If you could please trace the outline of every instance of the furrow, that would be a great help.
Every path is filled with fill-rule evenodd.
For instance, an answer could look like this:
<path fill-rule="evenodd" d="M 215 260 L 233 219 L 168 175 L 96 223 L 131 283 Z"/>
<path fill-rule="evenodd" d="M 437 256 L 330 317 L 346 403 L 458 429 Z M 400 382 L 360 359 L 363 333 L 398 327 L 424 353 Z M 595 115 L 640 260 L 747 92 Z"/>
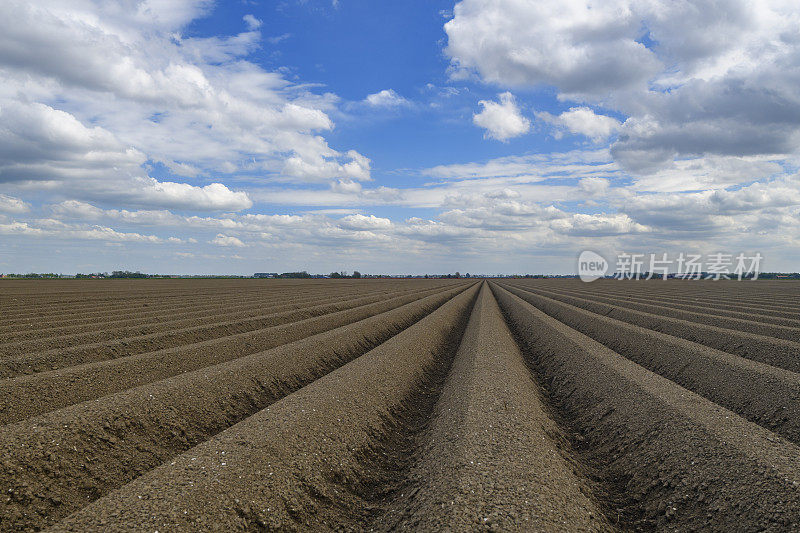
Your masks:
<path fill-rule="evenodd" d="M 324 333 L 270 350 L 105 397 L 100 401 L 86 402 L 0 428 L 0 486 L 9 487 L 0 517 L 0 530 L 19 529 L 37 529 L 47 526 L 133 480 L 171 458 L 201 443 L 290 393 L 299 390 L 338 367 L 355 359 L 401 332 L 426 330 L 410 327 L 439 307 L 447 302 L 462 302 L 473 293 L 472 289 L 451 299 L 450 292 L 435 294 L 397 309 Z M 131 522 L 128 527 L 141 531 L 145 525 Z M 290 417 L 301 419 L 297 410 Z"/>
<path fill-rule="evenodd" d="M 508 291 L 494 285 L 499 304 L 524 348 L 541 382 L 548 384 L 549 399 L 557 406 L 574 431 L 584 459 L 597 469 L 603 482 L 617 488 L 616 510 L 624 527 L 635 529 L 726 531 L 788 531 L 800 528 L 800 447 L 642 367 L 549 316 Z"/>
<path fill-rule="evenodd" d="M 759 280 L 741 282 L 733 280 L 668 280 L 655 279 L 626 281 L 614 280 L 603 280 L 592 283 L 589 289 L 607 293 L 628 294 L 633 293 L 647 296 L 666 297 L 680 297 L 694 301 L 705 301 L 713 304 L 756 305 L 774 309 L 792 309 L 800 311 L 796 298 L 791 295 L 795 286 L 793 282 Z M 546 280 L 533 282 L 521 280 L 524 284 L 555 287 L 574 286 L 586 286 L 583 282 L 573 279 L 554 281 Z"/>
<path fill-rule="evenodd" d="M 7 378 L 19 375 L 58 369 L 93 362 L 112 359 L 219 338 L 250 332 L 376 302 L 382 300 L 383 296 L 370 296 L 346 300 L 330 304 L 324 304 L 287 312 L 270 314 L 241 321 L 232 321 L 205 326 L 198 326 L 177 331 L 172 331 L 73 347 L 61 350 L 51 350 L 32 354 L 0 359 L 0 378 Z"/>
<path fill-rule="evenodd" d="M 240 290 L 234 293 L 222 292 L 215 295 L 186 297 L 162 305 L 161 298 L 147 298 L 134 307 L 123 307 L 119 309 L 101 311 L 84 314 L 78 313 L 73 309 L 59 311 L 50 318 L 36 317 L 21 320 L 15 327 L 8 319 L 0 326 L 0 337 L 5 336 L 5 332 L 14 332 L 18 334 L 32 333 L 62 327 L 84 327 L 115 320 L 122 316 L 124 320 L 142 320 L 148 318 L 164 316 L 166 314 L 176 315 L 197 313 L 203 311 L 210 312 L 214 310 L 259 303 L 282 302 L 312 298 L 320 294 L 319 288 L 298 288 L 289 290 L 285 289 L 266 292 L 262 291 Z M 366 284 L 361 287 L 326 288 L 323 292 L 328 297 L 374 293 L 396 289 L 389 284 Z M 441 287 L 447 284 L 429 282 L 424 284 L 413 282 L 405 285 L 406 290 Z"/>
<path fill-rule="evenodd" d="M 795 372 L 800 372 L 800 343 L 777 338 L 703 324 L 699 324 L 684 320 L 594 302 L 584 299 L 563 297 L 551 298 L 527 289 L 515 288 L 518 294 L 524 293 L 524 298 L 542 308 L 556 308 L 558 304 L 580 309 L 635 325 L 647 329 L 681 338 L 719 350 Z"/>
<path fill-rule="evenodd" d="M 800 314 L 794 314 L 792 318 L 780 316 L 773 314 L 760 314 L 755 312 L 749 307 L 742 304 L 738 305 L 735 310 L 730 310 L 718 305 L 708 302 L 705 306 L 696 301 L 688 302 L 685 299 L 677 302 L 649 296 L 634 296 L 630 291 L 626 294 L 616 294 L 603 291 L 580 290 L 559 288 L 547 288 L 549 292 L 571 296 L 575 296 L 624 306 L 628 304 L 645 305 L 654 309 L 665 309 L 695 313 L 699 313 L 712 320 L 716 317 L 728 317 L 755 322 L 763 322 L 773 325 L 781 325 L 796 328 L 800 327 Z M 520 284 L 519 287 L 525 287 L 525 284 Z"/>
<path fill-rule="evenodd" d="M 604 297 L 599 294 L 595 295 L 581 294 L 577 296 L 570 292 L 546 290 L 535 288 L 524 288 L 527 290 L 545 294 L 550 297 L 575 303 L 580 302 L 590 302 L 596 305 L 608 305 L 627 310 L 640 311 L 649 315 L 655 315 L 723 328 L 746 332 L 769 337 L 779 338 L 796 342 L 800 341 L 800 328 L 791 325 L 779 324 L 774 320 L 769 323 L 736 317 L 728 317 L 683 309 L 679 309 L 658 305 L 641 303 Z"/>
<path fill-rule="evenodd" d="M 73 317 L 101 317 L 110 313 L 123 313 L 129 311 L 163 310 L 178 306 L 211 304 L 252 297 L 259 298 L 267 298 L 280 295 L 287 296 L 295 294 L 312 294 L 319 291 L 320 287 L 312 282 L 302 283 L 283 283 L 271 281 L 268 286 L 259 280 L 243 280 L 231 287 L 220 285 L 209 288 L 197 287 L 193 290 L 176 293 L 168 290 L 147 290 L 146 282 L 140 282 L 138 286 L 128 292 L 121 292 L 101 303 L 92 300 L 91 293 L 85 293 L 85 299 L 80 303 L 72 303 L 61 305 L 49 303 L 39 303 L 40 309 L 18 316 L 9 307 L 5 324 L 25 323 L 31 320 L 42 321 L 55 318 L 60 320 L 65 312 L 71 313 Z M 325 287 L 326 292 L 347 294 L 380 289 L 383 280 L 365 280 L 357 284 L 339 284 Z M 132 299 L 127 294 L 136 294 Z"/>
<path fill-rule="evenodd" d="M 343 528 L 358 529 L 364 515 L 370 512 L 369 506 L 355 489 L 376 475 L 374 469 L 364 469 L 363 456 L 386 436 L 405 427 L 402 419 L 424 411 L 432 384 L 432 377 L 447 372 L 479 287 L 474 285 L 420 321 L 359 358 L 290 395 L 71 516 L 54 527 L 54 531 L 95 531 L 302 530 Z"/>
<path fill-rule="evenodd" d="M 82 298 L 68 301 L 41 301 L 22 306 L 9 306 L 8 310 L 11 317 L 22 320 L 32 318 L 41 318 L 49 316 L 55 316 L 66 311 L 73 311 L 77 313 L 102 312 L 142 306 L 157 296 L 164 306 L 174 304 L 175 300 L 199 298 L 204 299 L 211 299 L 216 295 L 210 294 L 206 295 L 189 292 L 181 292 L 145 290 L 141 291 L 130 291 L 136 296 L 130 296 L 126 294 L 112 294 L 107 299 L 99 300 L 95 298 L 90 294 L 84 294 Z M 31 296 L 27 295 L 26 299 L 30 300 Z"/>
<path fill-rule="evenodd" d="M 38 320 L 28 328 L 15 331 L 4 329 L 0 330 L 0 337 L 4 343 L 33 338 L 54 337 L 60 335 L 110 329 L 116 326 L 135 326 L 158 322 L 165 319 L 176 320 L 198 317 L 213 317 L 232 309 L 238 312 L 290 303 L 302 303 L 315 298 L 320 299 L 319 295 L 314 293 L 304 294 L 294 294 L 272 295 L 268 297 L 238 298 L 225 300 L 217 299 L 214 303 L 202 305 L 196 302 L 189 301 L 182 306 L 174 306 L 152 311 L 150 306 L 129 312 L 116 312 L 83 320 L 79 319 L 64 320 L 62 325 L 49 325 Z M 325 294 L 325 299 L 343 298 L 344 294 L 331 291 Z"/>
<path fill-rule="evenodd" d="M 750 360 L 676 337 L 646 329 L 564 304 L 553 304 L 529 298 L 527 293 L 511 287 L 510 291 L 559 321 L 646 368 L 785 437 L 795 443 L 800 444 L 800 374 Z"/>
<path fill-rule="evenodd" d="M 288 343 L 361 320 L 423 298 L 432 291 L 426 291 L 396 297 L 366 305 L 260 330 L 174 348 L 70 367 L 69 368 L 0 380 L 0 425 L 15 422 L 57 409 L 159 380 L 185 372 L 221 363 Z M 434 292 L 452 293 L 454 289 Z"/>
<path fill-rule="evenodd" d="M 537 387 L 488 287 L 484 284 L 429 425 L 422 437 L 415 463 L 406 476 L 407 481 L 384 512 L 372 524 L 377 530 L 392 529 L 415 531 L 467 531 L 481 529 L 505 531 L 531 530 L 540 531 L 607 531 L 611 529 L 594 497 L 588 478 L 571 455 L 568 442 L 557 425 L 548 415 Z"/>
<path fill-rule="evenodd" d="M 282 301 L 271 304 L 261 303 L 242 309 L 231 306 L 218 309 L 215 314 L 185 319 L 162 319 L 150 324 L 135 325 L 128 323 L 121 327 L 107 327 L 87 332 L 71 332 L 59 335 L 36 334 L 33 339 L 21 340 L 0 344 L 0 350 L 4 353 L 32 353 L 97 343 L 117 339 L 121 339 L 161 333 L 166 331 L 183 330 L 198 326 L 208 327 L 215 324 L 226 324 L 236 321 L 243 321 L 281 312 L 296 310 L 352 299 L 352 295 L 329 297 L 322 297 L 318 295 L 303 299 L 286 298 Z M 387 297 L 410 291 L 399 290 L 390 292 L 364 293 L 359 296 L 366 297 L 372 296 Z"/>

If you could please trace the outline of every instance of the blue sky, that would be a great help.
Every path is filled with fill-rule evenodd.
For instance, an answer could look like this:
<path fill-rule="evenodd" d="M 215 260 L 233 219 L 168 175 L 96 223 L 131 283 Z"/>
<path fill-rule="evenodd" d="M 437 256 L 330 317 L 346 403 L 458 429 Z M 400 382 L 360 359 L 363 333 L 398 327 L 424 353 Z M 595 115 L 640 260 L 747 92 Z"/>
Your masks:
<path fill-rule="evenodd" d="M 791 2 L 731 0 L 723 9 L 711 0 L 664 3 L 660 0 L 488 0 L 389 2 L 311 0 L 274 2 L 212 2 L 205 0 L 56 1 L 4 2 L 0 15 L 0 271 L 105 271 L 124 268 L 167 273 L 240 273 L 293 270 L 410 273 L 439 272 L 573 272 L 579 251 L 662 253 L 762 252 L 766 270 L 798 270 L 798 208 L 797 149 L 800 138 L 800 44 L 787 37 L 800 30 L 800 9 Z"/>

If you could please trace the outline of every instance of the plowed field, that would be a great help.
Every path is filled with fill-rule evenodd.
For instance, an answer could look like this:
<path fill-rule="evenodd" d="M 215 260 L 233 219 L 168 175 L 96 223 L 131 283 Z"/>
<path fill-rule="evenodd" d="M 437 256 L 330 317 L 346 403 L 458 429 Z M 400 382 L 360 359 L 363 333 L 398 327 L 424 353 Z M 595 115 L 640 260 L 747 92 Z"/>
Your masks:
<path fill-rule="evenodd" d="M 621 281 L 438 280 L 80 280 L 0 283 L 0 531 L 336 531 L 445 530 L 626 531 L 630 530 L 793 531 L 800 529 L 800 286 L 791 282 Z"/>

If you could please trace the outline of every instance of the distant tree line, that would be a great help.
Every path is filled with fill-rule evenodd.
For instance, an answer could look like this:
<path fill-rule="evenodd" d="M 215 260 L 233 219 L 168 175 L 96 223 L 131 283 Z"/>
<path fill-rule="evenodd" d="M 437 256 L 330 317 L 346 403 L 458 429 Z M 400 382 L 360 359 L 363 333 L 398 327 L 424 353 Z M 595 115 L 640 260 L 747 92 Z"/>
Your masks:
<path fill-rule="evenodd" d="M 459 279 L 462 277 L 459 271 L 454 274 L 439 274 L 433 275 L 425 274 L 424 277 L 426 279 L 432 278 L 437 279 L 435 278 L 450 279 Z M 463 276 L 466 278 L 470 278 L 471 276 L 468 272 Z"/>
<path fill-rule="evenodd" d="M 127 279 L 138 279 L 159 278 L 172 277 L 168 276 L 155 274 L 148 274 L 138 271 L 134 272 L 125 270 L 117 270 L 110 273 L 107 272 L 86 274 L 82 273 L 77 273 L 75 278 L 80 279 L 96 279 L 100 278 Z"/>
<path fill-rule="evenodd" d="M 253 276 L 256 277 L 287 278 L 297 278 L 301 279 L 318 278 L 323 278 L 326 276 L 319 274 L 310 274 L 306 271 L 300 271 L 298 272 L 285 272 L 280 274 L 258 273 Z M 349 275 L 345 272 L 334 272 L 328 275 L 327 277 L 335 279 L 348 278 L 355 278 L 357 279 L 362 277 L 361 272 L 356 271 L 351 275 Z"/>
<path fill-rule="evenodd" d="M 112 271 L 110 278 L 126 278 L 141 279 L 155 277 L 149 274 L 145 274 L 139 271 L 134 272 L 128 271 Z"/>
<path fill-rule="evenodd" d="M 152 274 L 143 273 L 139 271 L 116 270 L 111 272 L 110 274 L 107 272 L 86 273 L 77 273 L 75 276 L 76 279 L 104 279 L 108 278 L 115 279 L 139 279 L 162 278 L 170 278 L 175 277 L 170 275 Z"/>
<path fill-rule="evenodd" d="M 296 278 L 303 279 L 312 278 L 313 276 L 306 271 L 301 271 L 299 272 L 287 272 L 278 274 L 277 278 Z"/>
<path fill-rule="evenodd" d="M 350 278 L 355 279 L 360 279 L 363 275 L 358 271 L 354 271 L 352 275 L 348 275 L 343 271 L 341 272 L 332 272 L 329 276 L 329 278 L 336 279 Z"/>
<path fill-rule="evenodd" d="M 800 279 L 800 273 L 759 273 L 758 279 L 789 279 L 796 280 Z M 746 276 L 745 274 L 744 278 L 751 277 L 753 275 Z"/>
<path fill-rule="evenodd" d="M 3 277 L 11 278 L 28 279 L 57 279 L 61 277 L 61 274 L 49 273 L 10 273 L 8 274 L 4 274 Z"/>

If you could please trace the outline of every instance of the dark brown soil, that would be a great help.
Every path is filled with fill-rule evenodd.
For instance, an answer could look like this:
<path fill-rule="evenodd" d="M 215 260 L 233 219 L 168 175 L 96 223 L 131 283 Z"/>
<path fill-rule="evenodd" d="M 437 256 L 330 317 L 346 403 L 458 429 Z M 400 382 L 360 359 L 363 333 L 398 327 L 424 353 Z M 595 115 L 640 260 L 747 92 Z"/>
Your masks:
<path fill-rule="evenodd" d="M 610 528 L 592 494 L 592 487 L 573 458 L 566 439 L 543 405 L 538 388 L 527 369 L 523 356 L 505 323 L 490 289 L 485 285 L 477 302 L 426 432 L 421 437 L 414 465 L 406 476 L 407 483 L 395 492 L 395 498 L 379 518 L 381 524 L 409 531 L 529 530 L 544 531 L 604 531 Z"/>
<path fill-rule="evenodd" d="M 792 531 L 800 527 L 800 448 L 768 431 L 646 369 L 553 318 L 499 286 L 494 290 L 540 381 L 546 384 L 551 401 L 559 408 L 572 429 L 576 445 L 581 449 L 581 457 L 601 473 L 601 481 L 617 496 L 607 514 L 612 520 L 616 512 L 622 525 L 638 529 L 730 531 Z"/>
<path fill-rule="evenodd" d="M 295 530 L 380 531 L 606 531 L 613 530 L 792 531 L 800 529 L 800 284 L 790 282 L 579 281 L 575 280 L 460 280 L 160 280 L 0 282 L 0 531 L 242 531 Z"/>
<path fill-rule="evenodd" d="M 39 527 L 49 524 L 134 479 L 143 473 L 253 414 L 271 403 L 375 347 L 420 319 L 450 298 L 461 287 L 438 293 L 378 315 L 276 348 L 103 397 L 99 400 L 80 403 L 0 428 L 0 486 L 10 486 L 14 495 L 0 518 L 0 529 Z"/>

